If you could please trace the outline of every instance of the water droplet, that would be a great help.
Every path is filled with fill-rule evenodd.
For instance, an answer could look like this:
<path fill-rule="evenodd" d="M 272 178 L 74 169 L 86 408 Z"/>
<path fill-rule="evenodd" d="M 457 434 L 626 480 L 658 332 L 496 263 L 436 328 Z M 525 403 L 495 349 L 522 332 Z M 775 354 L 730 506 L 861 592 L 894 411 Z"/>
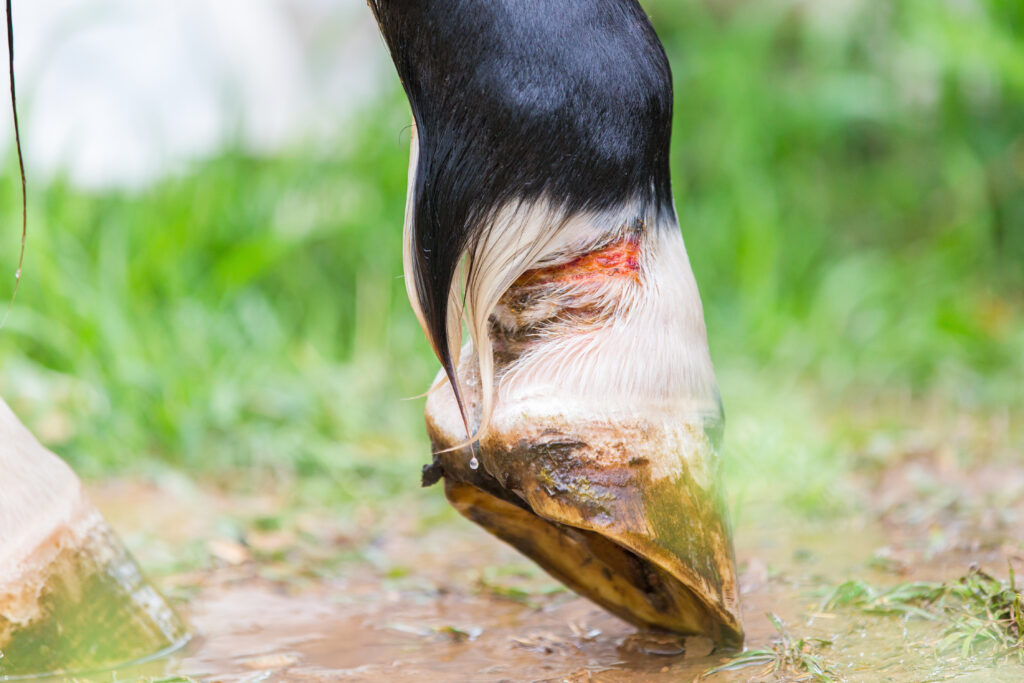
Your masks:
<path fill-rule="evenodd" d="M 470 459 L 469 465 L 472 470 L 477 470 L 479 466 L 479 464 L 478 459 L 474 456 Z"/>

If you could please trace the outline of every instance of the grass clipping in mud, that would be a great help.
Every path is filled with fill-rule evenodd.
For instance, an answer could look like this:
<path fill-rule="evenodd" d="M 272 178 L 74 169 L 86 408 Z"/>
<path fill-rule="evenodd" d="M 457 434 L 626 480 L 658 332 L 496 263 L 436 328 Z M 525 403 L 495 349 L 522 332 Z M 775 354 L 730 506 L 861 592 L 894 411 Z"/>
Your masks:
<path fill-rule="evenodd" d="M 984 657 L 990 665 L 1012 660 L 1024 665 L 1024 597 L 1016 586 L 1015 577 L 1011 566 L 1008 583 L 1002 581 L 974 566 L 966 575 L 948 582 L 909 582 L 881 589 L 859 580 L 846 581 L 832 589 L 820 603 L 818 612 L 850 610 L 877 616 L 927 620 L 942 625 L 942 632 L 932 646 L 937 656 L 946 657 L 952 655 L 961 662 Z M 781 680 L 835 682 L 844 680 L 837 666 L 830 662 L 826 652 L 833 644 L 833 640 L 793 635 L 778 616 L 768 612 L 768 617 L 779 634 L 770 647 L 739 653 L 724 664 L 706 671 L 701 678 L 724 672 L 759 665 L 763 667 L 752 680 Z"/>
<path fill-rule="evenodd" d="M 921 618 L 945 623 L 941 638 L 935 646 L 940 654 L 955 653 L 964 658 L 975 656 L 989 656 L 1000 662 L 1010 657 L 1024 665 L 1024 618 L 1021 592 L 1017 589 L 1012 566 L 1009 571 L 1009 581 L 1005 583 L 973 566 L 968 574 L 954 581 L 941 583 L 919 582 L 900 584 L 888 589 L 880 590 L 862 581 L 848 581 L 836 587 L 822 602 L 822 611 L 849 608 L 872 614 Z"/>
<path fill-rule="evenodd" d="M 759 680 L 820 681 L 824 683 L 841 680 L 840 676 L 826 661 L 821 652 L 832 644 L 830 640 L 817 638 L 793 637 L 779 617 L 773 613 L 768 613 L 767 616 L 779 634 L 770 649 L 759 649 L 746 651 L 737 655 L 724 664 L 706 671 L 701 678 L 728 671 L 759 665 L 763 667 L 753 680 Z"/>

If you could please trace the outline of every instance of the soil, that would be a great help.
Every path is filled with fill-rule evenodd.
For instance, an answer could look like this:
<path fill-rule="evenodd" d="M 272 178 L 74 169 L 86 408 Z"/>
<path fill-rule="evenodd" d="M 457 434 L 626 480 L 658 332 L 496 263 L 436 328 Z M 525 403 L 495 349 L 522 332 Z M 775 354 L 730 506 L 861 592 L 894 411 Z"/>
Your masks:
<path fill-rule="evenodd" d="M 197 634 L 185 649 L 157 660 L 81 680 L 190 679 L 209 681 L 574 681 L 631 682 L 690 681 L 727 660 L 730 653 L 713 652 L 709 641 L 643 634 L 585 600 L 567 592 L 508 547 L 444 509 L 439 488 L 405 502 L 361 508 L 344 521 L 300 511 L 277 520 L 259 516 L 282 503 L 271 496 L 228 495 L 211 487 L 185 488 L 137 479 L 120 479 L 92 486 L 92 497 L 189 622 Z M 841 681 L 1024 680 L 1024 667 L 990 659 L 943 654 L 934 649 L 942 624 L 846 611 L 821 612 L 822 594 L 842 581 L 855 577 L 882 586 L 908 581 L 956 579 L 975 564 L 1004 579 L 1010 567 L 1024 574 L 1024 467 L 1003 463 L 965 469 L 937 453 L 910 453 L 884 468 L 866 468 L 860 477 L 861 512 L 818 523 L 743 523 L 735 535 L 748 649 L 770 648 L 779 635 L 765 614 L 776 613 L 794 635 L 831 640 L 819 651 Z M 707 676 L 708 681 L 801 680 L 793 673 L 776 675 L 760 666 Z M 188 552 L 202 556 L 202 570 L 179 570 L 174 563 Z M 747 513 L 747 519 L 772 519 Z"/>

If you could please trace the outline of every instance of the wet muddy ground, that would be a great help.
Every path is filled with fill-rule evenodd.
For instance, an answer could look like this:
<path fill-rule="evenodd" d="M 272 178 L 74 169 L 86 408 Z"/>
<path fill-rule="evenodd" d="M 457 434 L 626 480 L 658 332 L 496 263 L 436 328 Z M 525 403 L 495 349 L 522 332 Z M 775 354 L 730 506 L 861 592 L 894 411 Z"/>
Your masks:
<path fill-rule="evenodd" d="M 345 519 L 301 508 L 273 518 L 265 514 L 281 504 L 274 496 L 228 495 L 211 486 L 126 478 L 93 486 L 92 496 L 197 633 L 187 648 L 169 657 L 88 680 L 122 680 L 287 681 L 690 681 L 728 660 L 729 653 L 712 652 L 709 641 L 647 636 L 563 589 L 512 550 L 447 510 L 437 488 L 396 503 L 356 509 Z M 860 469 L 856 512 L 823 521 L 783 520 L 756 507 L 746 509 L 735 536 L 748 649 L 771 648 L 781 637 L 766 615 L 770 611 L 781 619 L 792 641 L 810 638 L 806 652 L 822 659 L 834 681 L 1024 680 L 1024 669 L 1014 657 L 936 648 L 950 624 L 934 617 L 885 615 L 823 605 L 826 594 L 844 581 L 857 578 L 880 588 L 917 581 L 955 581 L 976 565 L 1000 578 L 1024 570 L 1024 467 L 1008 460 L 967 467 L 942 452 L 909 452 L 884 467 Z M 799 680 L 807 671 L 789 670 L 776 675 L 764 664 L 707 676 L 708 681 Z"/>

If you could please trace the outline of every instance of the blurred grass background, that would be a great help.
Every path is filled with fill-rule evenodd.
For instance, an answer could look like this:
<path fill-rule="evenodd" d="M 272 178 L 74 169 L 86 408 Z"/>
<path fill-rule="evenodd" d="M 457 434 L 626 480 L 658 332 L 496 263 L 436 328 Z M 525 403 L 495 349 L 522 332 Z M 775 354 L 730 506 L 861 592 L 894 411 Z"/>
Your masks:
<path fill-rule="evenodd" d="M 648 0 L 645 4 L 673 62 L 677 109 L 672 154 L 677 210 L 705 304 L 709 334 L 727 412 L 727 476 L 739 502 L 770 497 L 816 515 L 842 506 L 841 482 L 872 430 L 914 430 L 923 407 L 1020 419 L 1024 379 L 1024 6 L 1019 0 L 844 0 L 784 2 Z M 21 291 L 0 341 L 0 393 L 43 441 L 89 478 L 175 467 L 244 487 L 248 482 L 298 483 L 311 501 L 376 500 L 414 490 L 429 448 L 422 427 L 422 401 L 402 401 L 425 390 L 437 366 L 404 297 L 400 247 L 408 148 L 408 110 L 395 79 L 331 145 L 310 145 L 263 157 L 232 147 L 143 189 L 86 191 L 60 179 L 31 185 L 29 239 Z M 0 194 L 4 233 L 0 272 L 13 275 L 17 260 L 18 190 L 9 158 Z"/>

